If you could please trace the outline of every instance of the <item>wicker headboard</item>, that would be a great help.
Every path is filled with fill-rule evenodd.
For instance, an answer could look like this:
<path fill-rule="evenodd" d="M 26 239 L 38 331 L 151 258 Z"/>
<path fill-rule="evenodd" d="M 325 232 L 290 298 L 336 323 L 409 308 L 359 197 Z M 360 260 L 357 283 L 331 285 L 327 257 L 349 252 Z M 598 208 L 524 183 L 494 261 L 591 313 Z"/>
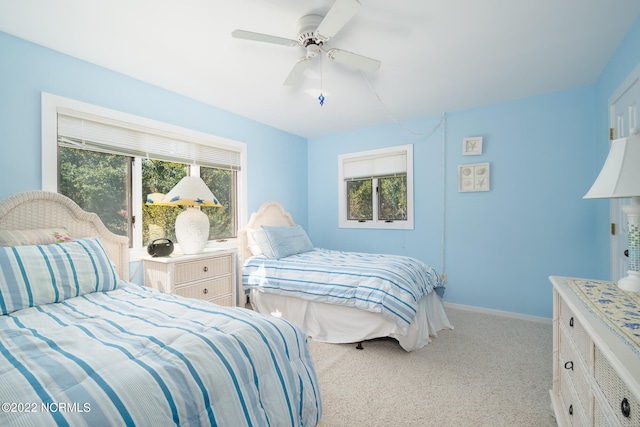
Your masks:
<path fill-rule="evenodd" d="M 104 225 L 96 214 L 84 211 L 73 201 L 67 197 L 56 193 L 44 191 L 30 191 L 16 194 L 0 201 L 0 229 L 19 230 L 64 227 L 74 238 L 95 237 L 100 237 L 110 259 L 115 264 L 117 273 L 121 279 L 129 280 L 129 255 L 128 238 L 111 233 Z"/>
<path fill-rule="evenodd" d="M 282 205 L 274 201 L 264 202 L 257 212 L 252 213 L 249 221 L 245 227 L 238 231 L 238 265 L 240 269 L 246 259 L 252 255 L 249 249 L 247 239 L 247 229 L 259 229 L 262 225 L 273 226 L 291 226 L 295 225 L 291 215 L 284 209 Z"/>

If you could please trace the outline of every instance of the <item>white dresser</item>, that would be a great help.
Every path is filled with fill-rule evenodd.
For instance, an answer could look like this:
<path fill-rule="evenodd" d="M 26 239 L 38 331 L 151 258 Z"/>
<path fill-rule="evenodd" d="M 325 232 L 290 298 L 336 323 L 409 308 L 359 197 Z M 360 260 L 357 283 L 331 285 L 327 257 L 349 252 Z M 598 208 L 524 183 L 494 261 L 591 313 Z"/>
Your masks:
<path fill-rule="evenodd" d="M 558 426 L 611 426 L 640 427 L 640 341 L 633 339 L 634 333 L 640 334 L 640 323 L 634 324 L 640 317 L 640 299 L 618 290 L 614 283 L 550 276 L 553 285 L 554 307 L 553 332 L 553 387 L 550 394 Z"/>
<path fill-rule="evenodd" d="M 167 257 L 147 257 L 143 258 L 144 268 L 144 285 L 164 292 L 173 293 L 185 297 L 203 299 L 219 305 L 232 306 L 236 305 L 235 250 L 205 250 L 205 252 L 193 255 L 173 254 Z"/>

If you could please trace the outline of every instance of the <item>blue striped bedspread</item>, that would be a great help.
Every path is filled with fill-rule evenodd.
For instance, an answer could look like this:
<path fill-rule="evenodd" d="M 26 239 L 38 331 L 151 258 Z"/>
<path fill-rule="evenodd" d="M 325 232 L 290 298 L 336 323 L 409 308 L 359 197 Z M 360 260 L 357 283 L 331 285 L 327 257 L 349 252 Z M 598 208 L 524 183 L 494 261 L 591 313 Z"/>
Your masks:
<path fill-rule="evenodd" d="M 245 289 L 255 289 L 265 292 L 295 297 L 308 300 L 348 306 L 379 313 L 385 318 L 396 323 L 404 332 L 412 321 L 418 309 L 418 301 L 430 292 L 436 290 L 441 297 L 444 290 L 442 279 L 432 267 L 414 258 L 396 255 L 347 252 L 316 248 L 311 251 L 278 259 L 267 258 L 263 256 L 249 257 L 243 265 L 243 285 Z"/>
<path fill-rule="evenodd" d="M 121 281 L 120 287 L 114 291 L 92 293 L 55 303 L 20 310 L 0 317 L 0 426 L 41 426 L 54 425 L 65 426 L 210 426 L 316 426 L 321 415 L 321 401 L 316 374 L 309 352 L 306 334 L 283 319 L 267 317 L 242 308 L 231 308 L 161 293 Z"/>

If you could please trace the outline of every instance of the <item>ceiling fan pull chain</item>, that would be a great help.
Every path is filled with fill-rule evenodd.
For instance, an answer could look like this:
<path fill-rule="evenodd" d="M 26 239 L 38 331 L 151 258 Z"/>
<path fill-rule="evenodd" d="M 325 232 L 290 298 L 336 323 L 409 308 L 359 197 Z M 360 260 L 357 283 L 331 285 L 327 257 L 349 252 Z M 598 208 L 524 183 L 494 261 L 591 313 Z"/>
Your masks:
<path fill-rule="evenodd" d="M 319 98 L 318 96 L 320 106 L 323 106 L 325 98 L 322 92 L 322 84 L 323 80 L 322 67 L 322 56 L 320 56 L 320 93 Z"/>

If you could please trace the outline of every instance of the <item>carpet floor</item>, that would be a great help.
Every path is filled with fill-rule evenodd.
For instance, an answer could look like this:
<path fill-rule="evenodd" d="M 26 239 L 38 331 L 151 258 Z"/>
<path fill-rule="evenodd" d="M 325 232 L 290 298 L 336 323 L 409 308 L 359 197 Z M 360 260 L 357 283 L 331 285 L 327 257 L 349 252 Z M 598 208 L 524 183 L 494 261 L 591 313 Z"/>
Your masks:
<path fill-rule="evenodd" d="M 552 382 L 552 325 L 548 324 L 456 309 L 447 308 L 447 313 L 455 329 L 441 331 L 425 348 L 407 353 L 392 339 L 380 339 L 364 342 L 364 350 L 357 350 L 354 344 L 329 344 L 310 341 L 310 348 L 318 376 L 323 405 L 320 427 L 433 426 L 549 427 L 557 425 L 552 414 L 549 392 Z"/>

